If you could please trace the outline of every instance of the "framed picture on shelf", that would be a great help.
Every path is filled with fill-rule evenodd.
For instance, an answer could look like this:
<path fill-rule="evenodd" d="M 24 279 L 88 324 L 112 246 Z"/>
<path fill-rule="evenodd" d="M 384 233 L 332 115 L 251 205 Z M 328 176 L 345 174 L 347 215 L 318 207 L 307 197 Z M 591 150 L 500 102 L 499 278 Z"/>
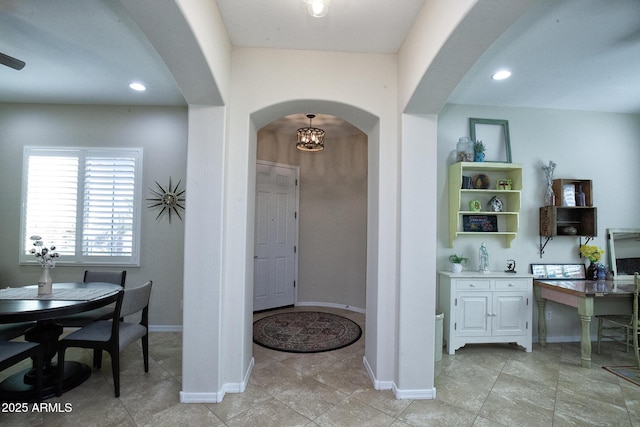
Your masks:
<path fill-rule="evenodd" d="M 564 185 L 563 186 L 563 191 L 562 206 L 572 207 L 576 207 L 575 190 L 575 185 L 573 184 L 566 184 Z"/>
<path fill-rule="evenodd" d="M 482 141 L 486 149 L 486 161 L 491 162 L 498 162 L 511 163 L 512 159 L 511 154 L 509 129 L 507 120 L 495 119 L 470 118 L 470 130 L 471 140 L 476 141 Z"/>
<path fill-rule="evenodd" d="M 497 216 L 493 215 L 463 215 L 463 232 L 498 232 L 497 221 Z"/>

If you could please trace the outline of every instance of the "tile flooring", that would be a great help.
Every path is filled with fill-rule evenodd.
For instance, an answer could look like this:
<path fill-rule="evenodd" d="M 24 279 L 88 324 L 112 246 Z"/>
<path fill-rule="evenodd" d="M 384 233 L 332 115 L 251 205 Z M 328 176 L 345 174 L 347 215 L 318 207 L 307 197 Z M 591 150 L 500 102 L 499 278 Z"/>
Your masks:
<path fill-rule="evenodd" d="M 593 355 L 593 369 L 580 368 L 579 343 L 551 344 L 544 348 L 535 345 L 531 354 L 509 345 L 467 345 L 452 356 L 445 354 L 435 368 L 436 400 L 396 400 L 391 391 L 374 391 L 363 367 L 364 339 L 346 348 L 331 352 L 315 354 L 296 354 L 277 352 L 254 345 L 255 366 L 246 392 L 239 394 L 227 394 L 219 404 L 180 404 L 181 376 L 181 333 L 151 333 L 150 338 L 150 373 L 144 374 L 140 349 L 134 345 L 125 350 L 122 365 L 121 398 L 114 398 L 108 356 L 103 362 L 103 368 L 79 387 L 47 402 L 72 403 L 72 410 L 67 413 L 0 414 L 0 426 L 196 426 L 393 426 L 633 426 L 640 427 L 640 387 L 608 373 L 600 366 L 630 364 L 631 356 L 613 345 L 603 348 L 603 355 Z M 68 358 L 91 363 L 90 352 L 71 348 Z M 354 320 L 364 327 L 364 315 L 331 309 Z M 0 374 L 0 380 L 12 372 L 8 370 Z"/>

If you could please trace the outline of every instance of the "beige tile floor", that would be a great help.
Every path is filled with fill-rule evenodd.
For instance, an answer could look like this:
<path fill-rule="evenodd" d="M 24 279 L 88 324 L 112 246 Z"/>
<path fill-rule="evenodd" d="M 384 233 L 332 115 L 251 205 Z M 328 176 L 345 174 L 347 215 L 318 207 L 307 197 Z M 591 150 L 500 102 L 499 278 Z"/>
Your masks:
<path fill-rule="evenodd" d="M 631 363 L 630 354 L 613 345 L 605 347 L 602 355 L 594 355 L 592 369 L 580 368 L 579 343 L 551 344 L 545 348 L 535 345 L 531 354 L 509 345 L 467 345 L 452 356 L 445 354 L 435 368 L 436 400 L 396 400 L 392 391 L 374 391 L 363 367 L 364 340 L 338 351 L 315 354 L 296 354 L 277 352 L 254 345 L 255 366 L 246 392 L 239 394 L 227 394 L 219 404 L 180 404 L 181 376 L 181 333 L 151 333 L 150 338 L 150 373 L 144 374 L 139 347 L 130 346 L 123 355 L 121 397 L 114 399 L 109 360 L 106 356 L 101 369 L 79 387 L 47 402 L 72 403 L 71 413 L 52 413 L 0 414 L 0 426 L 344 426 L 640 426 L 640 388 L 601 369 L 602 365 L 622 365 Z M 69 359 L 91 362 L 90 353 L 73 349 Z M 364 328 L 364 315 L 331 309 L 356 321 Z M 0 380 L 12 372 L 8 370 L 0 374 Z"/>

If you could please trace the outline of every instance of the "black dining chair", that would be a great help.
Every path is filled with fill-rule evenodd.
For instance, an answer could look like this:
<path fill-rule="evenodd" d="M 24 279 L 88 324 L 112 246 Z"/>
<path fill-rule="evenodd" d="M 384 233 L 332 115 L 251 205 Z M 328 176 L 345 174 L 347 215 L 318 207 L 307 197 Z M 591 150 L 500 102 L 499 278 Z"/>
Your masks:
<path fill-rule="evenodd" d="M 12 323 L 4 324 L 0 324 L 0 340 L 9 341 L 24 335 L 27 330 L 36 325 L 35 321 L 31 322 L 27 321 L 27 322 Z"/>
<path fill-rule="evenodd" d="M 145 373 L 149 370 L 148 357 L 148 310 L 152 281 L 148 281 L 142 286 L 126 289 L 119 292 L 115 310 L 112 314 L 112 320 L 100 320 L 87 325 L 63 338 L 58 344 L 58 360 L 59 374 L 57 395 L 61 396 L 64 376 L 64 361 L 66 349 L 70 347 L 90 348 L 94 350 L 94 367 L 100 369 L 102 360 L 102 350 L 107 351 L 111 357 L 112 370 L 114 385 L 115 397 L 120 397 L 120 353 L 126 346 L 141 338 Z M 118 319 L 141 312 L 140 322 L 125 322 Z"/>
<path fill-rule="evenodd" d="M 43 394 L 43 356 L 40 344 L 31 342 L 13 341 L 0 341 L 0 371 L 4 370 L 27 358 L 32 358 L 34 362 L 33 366 L 36 373 L 35 378 L 35 382 L 36 400 L 41 403 Z"/>
<path fill-rule="evenodd" d="M 97 320 L 104 320 L 112 318 L 113 312 L 115 309 L 115 304 L 112 304 L 92 310 L 62 317 L 56 318 L 56 322 L 64 327 L 80 327 L 85 326 Z M 126 277 L 126 270 L 120 271 L 98 271 L 86 270 L 84 274 L 83 282 L 101 282 L 117 284 L 124 288 Z"/>
<path fill-rule="evenodd" d="M 600 354 L 601 344 L 602 339 L 604 338 L 624 344 L 627 352 L 632 346 L 633 348 L 637 366 L 640 370 L 640 353 L 638 344 L 639 336 L 638 337 L 639 319 L 638 297 L 640 288 L 640 282 L 639 275 L 636 271 L 634 275 L 634 290 L 632 304 L 630 313 L 626 314 L 606 315 L 599 315 L 595 316 L 598 320 L 597 353 Z"/>

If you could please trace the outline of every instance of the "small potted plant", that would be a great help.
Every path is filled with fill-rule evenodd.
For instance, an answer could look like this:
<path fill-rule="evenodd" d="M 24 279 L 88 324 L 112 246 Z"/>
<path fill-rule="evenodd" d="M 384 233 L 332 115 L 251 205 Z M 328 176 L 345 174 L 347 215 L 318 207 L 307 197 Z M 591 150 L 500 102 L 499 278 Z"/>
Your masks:
<path fill-rule="evenodd" d="M 474 161 L 477 162 L 483 162 L 485 157 L 485 152 L 486 148 L 482 141 L 480 140 L 476 140 L 473 145 L 474 149 Z"/>
<path fill-rule="evenodd" d="M 463 265 L 465 265 L 469 263 L 469 259 L 463 256 L 459 256 L 456 254 L 454 254 L 449 256 L 449 260 L 451 264 L 451 271 L 454 273 L 458 273 L 462 272 L 463 268 Z"/>

